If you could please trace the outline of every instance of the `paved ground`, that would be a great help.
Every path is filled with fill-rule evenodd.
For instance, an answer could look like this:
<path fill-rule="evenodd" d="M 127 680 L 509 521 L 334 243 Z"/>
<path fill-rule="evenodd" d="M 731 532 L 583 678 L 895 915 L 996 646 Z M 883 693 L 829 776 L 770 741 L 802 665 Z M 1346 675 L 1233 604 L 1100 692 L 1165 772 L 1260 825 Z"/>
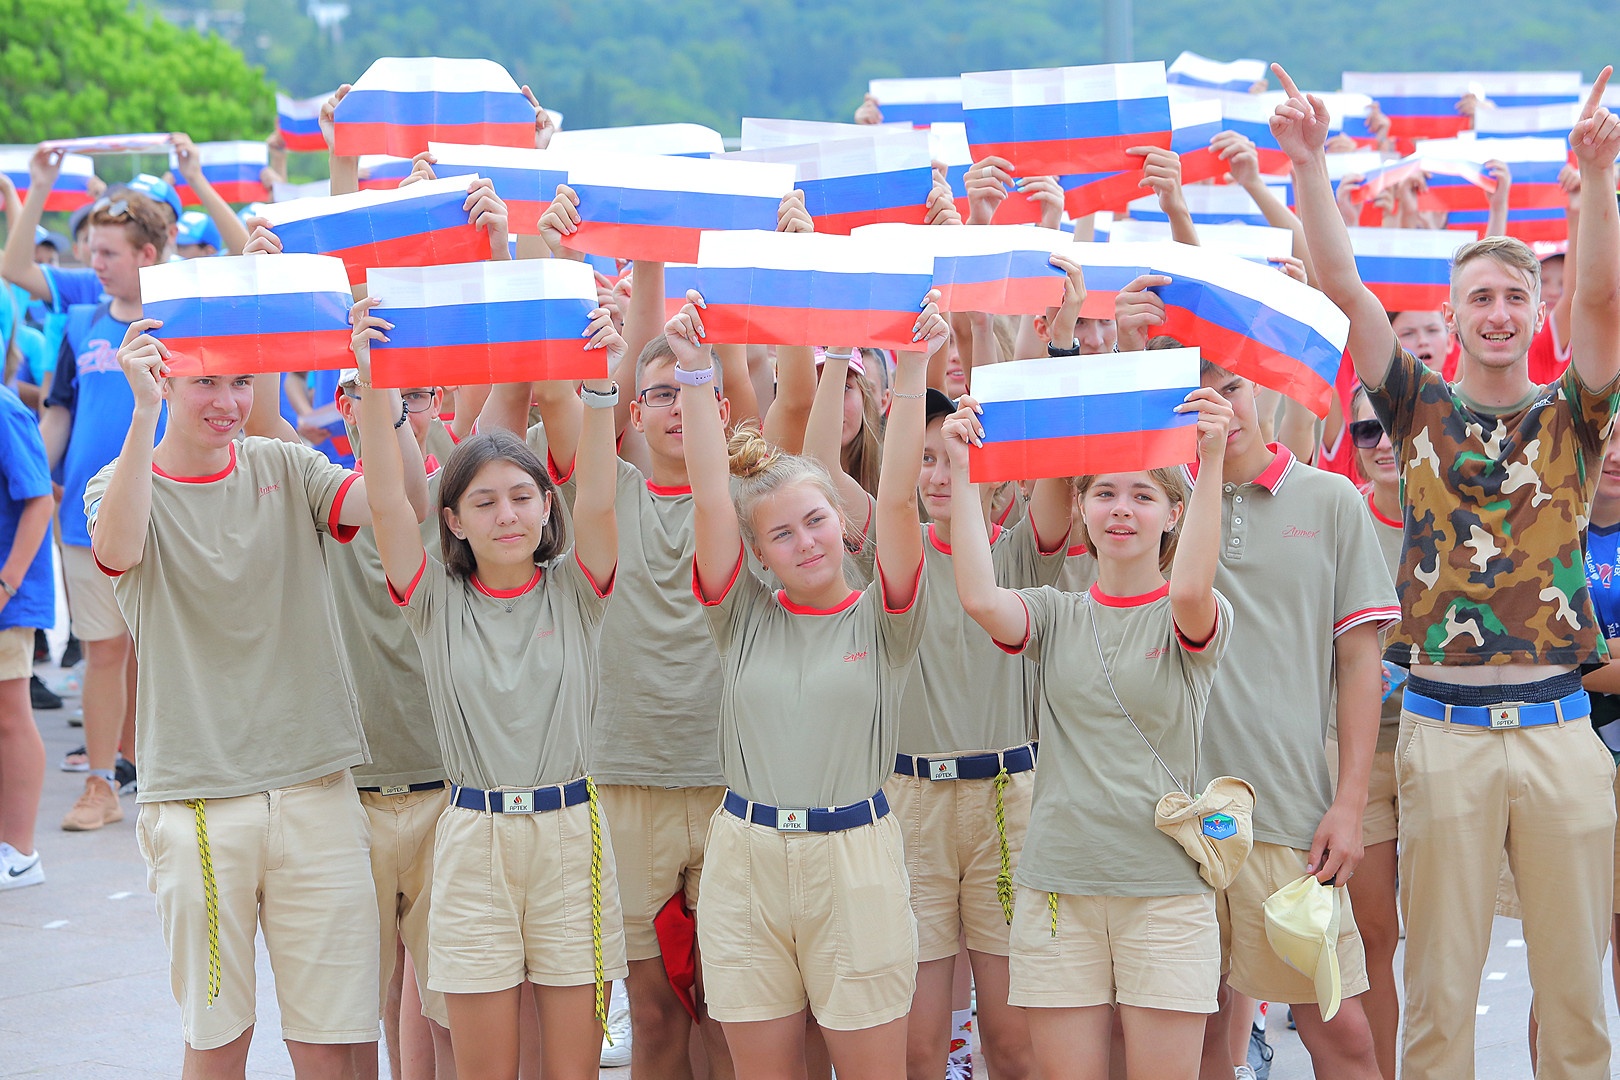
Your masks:
<path fill-rule="evenodd" d="M 0 896 L 0 1076 L 62 1077 L 77 1080 L 178 1076 L 181 1050 L 176 1009 L 169 988 L 160 931 L 133 836 L 134 800 L 125 798 L 126 820 L 92 834 L 60 833 L 58 821 L 82 789 L 83 775 L 58 772 L 60 757 L 82 740 L 65 721 L 78 710 L 72 699 L 63 711 L 38 713 L 48 757 L 38 843 L 46 863 L 47 883 Z M 1481 1080 L 1529 1077 L 1523 1025 L 1530 996 L 1519 924 L 1498 918 L 1481 997 L 1477 1055 Z M 291 1065 L 277 1034 L 279 1022 L 266 963 L 261 953 L 258 1034 L 249 1061 L 250 1077 L 291 1077 Z M 1279 1008 L 1271 1015 L 1271 1038 L 1277 1047 L 1271 1075 L 1277 1080 L 1301 1080 L 1312 1075 L 1308 1060 Z M 48 681 L 60 681 L 64 674 L 53 665 L 39 669 Z M 1620 1036 L 1620 1019 L 1610 1002 L 1609 1025 Z M 602 1077 L 628 1078 L 629 1069 L 603 1070 Z"/>

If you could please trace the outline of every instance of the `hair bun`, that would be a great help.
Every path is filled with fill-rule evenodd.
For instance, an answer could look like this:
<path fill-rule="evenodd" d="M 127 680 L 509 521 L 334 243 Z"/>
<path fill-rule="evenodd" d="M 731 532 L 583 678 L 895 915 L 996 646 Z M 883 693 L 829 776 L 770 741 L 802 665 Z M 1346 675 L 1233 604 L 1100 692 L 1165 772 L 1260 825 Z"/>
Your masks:
<path fill-rule="evenodd" d="M 746 425 L 736 430 L 728 441 L 727 448 L 730 472 L 733 477 L 746 478 L 756 476 L 770 468 L 780 458 L 780 452 L 771 446 L 756 427 Z"/>

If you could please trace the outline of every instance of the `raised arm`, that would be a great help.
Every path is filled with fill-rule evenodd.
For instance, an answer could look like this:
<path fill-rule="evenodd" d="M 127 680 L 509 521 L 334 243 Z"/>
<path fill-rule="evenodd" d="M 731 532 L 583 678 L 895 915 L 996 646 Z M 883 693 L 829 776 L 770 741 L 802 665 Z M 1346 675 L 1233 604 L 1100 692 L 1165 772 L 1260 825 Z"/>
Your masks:
<path fill-rule="evenodd" d="M 958 411 L 945 421 L 942 431 L 952 474 L 952 564 L 959 598 L 965 611 L 998 643 L 1017 650 L 1028 640 L 1029 622 L 1026 607 L 1015 591 L 997 586 L 984 509 L 978 488 L 969 478 L 968 445 L 982 445 L 983 430 L 977 415 L 980 407 L 970 396 L 963 395 Z"/>
<path fill-rule="evenodd" d="M 425 504 L 425 480 L 419 449 L 413 462 L 408 461 L 404 443 L 417 447 L 407 425 L 394 429 L 401 410 L 397 392 L 372 388 L 369 346 L 372 340 L 387 340 L 386 333 L 393 325 L 371 313 L 380 301 L 370 297 L 359 300 L 351 310 L 354 329 L 350 343 L 358 365 L 360 401 L 356 411 L 365 465 L 364 476 L 355 483 L 364 490 L 353 494 L 362 495 L 368 521 L 347 524 L 371 524 L 388 583 L 402 595 L 421 567 L 426 554 L 419 529 L 421 519 L 412 490 L 412 477 L 421 484 L 422 498 Z"/>
<path fill-rule="evenodd" d="M 1197 412 L 1199 471 L 1183 517 L 1170 582 L 1170 597 L 1175 624 L 1185 639 L 1193 644 L 1207 642 L 1216 629 L 1217 608 L 1213 587 L 1219 562 L 1222 527 L 1221 486 L 1227 435 L 1234 415 L 1230 404 L 1212 388 L 1202 387 L 1190 393 L 1177 412 Z"/>
<path fill-rule="evenodd" d="M 704 302 L 696 292 L 688 292 L 689 302 L 666 324 L 664 332 L 675 355 L 678 373 L 710 372 L 708 379 L 694 387 L 702 392 L 682 395 L 682 444 L 694 500 L 695 578 L 698 590 L 705 599 L 722 598 L 741 558 L 741 533 L 730 491 L 730 465 L 718 400 L 705 389 L 712 380 L 713 360 L 709 347 L 701 341 L 705 333 L 699 312 Z M 690 381 L 699 376 L 677 374 L 677 379 Z"/>
<path fill-rule="evenodd" d="M 827 348 L 803 437 L 803 452 L 821 463 L 831 475 L 843 502 L 851 511 L 867 505 L 867 494 L 855 478 L 848 474 L 842 463 L 843 404 L 853 350 Z M 870 526 L 870 521 L 861 521 L 856 535 L 864 534 Z M 858 523 L 850 519 L 848 523 L 853 530 Z M 920 455 L 921 442 L 919 437 L 918 450 Z"/>
<path fill-rule="evenodd" d="M 1493 159 L 1485 163 L 1485 171 L 1495 179 L 1497 184 L 1496 188 L 1489 196 L 1489 209 L 1486 236 L 1503 236 L 1507 234 L 1507 228 L 1512 180 L 1511 170 L 1507 163 Z"/>
<path fill-rule="evenodd" d="M 619 403 L 615 410 L 616 430 L 622 433 L 630 422 L 630 403 L 635 394 L 635 364 L 643 348 L 663 331 L 665 317 L 665 267 L 663 263 L 638 260 L 632 264 L 628 308 L 624 318 L 623 335 L 626 345 L 617 378 L 622 388 Z"/>
<path fill-rule="evenodd" d="M 167 375 L 168 347 L 147 332 L 162 325 L 159 320 L 140 319 L 130 325 L 116 356 L 131 386 L 135 404 L 129 428 L 112 475 L 95 516 L 91 547 L 96 559 L 108 570 L 121 573 L 141 563 L 150 522 L 154 444 L 162 408 L 161 379 Z"/>
<path fill-rule="evenodd" d="M 1304 95 L 1279 64 L 1272 66 L 1288 96 L 1277 108 L 1270 122 L 1272 132 L 1292 162 L 1299 213 L 1319 287 L 1350 319 L 1349 350 L 1361 382 L 1373 388 L 1381 387 L 1391 362 L 1395 340 L 1382 304 L 1360 280 L 1349 238 L 1334 198 L 1323 149 L 1329 125 L 1329 112 L 1319 97 Z"/>
<path fill-rule="evenodd" d="M 1260 209 L 1269 226 L 1288 229 L 1293 235 L 1293 255 L 1303 263 L 1308 284 L 1315 285 L 1315 272 L 1311 261 L 1303 227 L 1299 219 L 1263 180 L 1259 171 L 1257 150 L 1253 142 L 1239 132 L 1223 130 L 1211 139 L 1211 149 L 1226 162 L 1233 181 L 1243 188 Z"/>
<path fill-rule="evenodd" d="M 178 172 L 198 198 L 202 208 L 219 230 L 226 254 L 242 254 L 248 240 L 248 231 L 227 202 L 212 186 L 202 171 L 201 155 L 188 134 L 177 132 L 172 134 Z"/>
<path fill-rule="evenodd" d="M 618 556 L 618 538 L 615 508 L 617 482 L 616 427 L 612 400 L 616 384 L 609 378 L 587 380 L 582 387 L 583 417 L 577 438 L 573 522 L 576 535 L 576 557 L 598 587 L 605 592 L 614 578 Z M 626 342 L 614 327 L 608 309 L 599 307 L 592 312 L 590 350 L 606 350 L 610 373 L 626 351 Z"/>
<path fill-rule="evenodd" d="M 341 156 L 334 153 L 329 155 L 329 194 L 335 195 L 352 193 L 359 190 L 359 158 L 355 156 Z M 350 84 L 342 84 L 322 106 L 318 115 L 318 123 L 329 149 L 334 145 L 334 114 L 337 106 L 352 88 Z"/>
<path fill-rule="evenodd" d="M 926 420 L 926 356 L 944 347 L 949 340 L 949 325 L 937 308 L 938 293 L 931 291 L 915 324 L 913 340 L 924 345 L 924 352 L 899 352 L 876 497 L 875 539 L 885 606 L 902 611 L 913 601 L 923 557 L 922 534 L 918 526 L 917 480 L 921 470 Z"/>
<path fill-rule="evenodd" d="M 1157 197 L 1161 208 L 1168 218 L 1173 241 L 1195 246 L 1199 243 L 1196 229 L 1184 197 L 1181 180 L 1181 167 L 1179 155 L 1169 149 L 1143 146 L 1130 149 L 1126 153 L 1143 157 L 1144 177 L 1139 186 L 1152 190 Z"/>
<path fill-rule="evenodd" d="M 1620 120 L 1600 103 L 1613 70 L 1607 66 L 1597 80 L 1569 139 L 1577 160 L 1583 190 L 1598 195 L 1584 201 L 1579 218 L 1578 271 L 1571 307 L 1570 341 L 1574 366 L 1585 387 L 1593 390 L 1608 386 L 1620 371 L 1620 220 L 1615 199 L 1607 194 L 1616 190 L 1616 157 L 1620 150 Z"/>
<path fill-rule="evenodd" d="M 34 260 L 34 234 L 43 214 L 46 201 L 59 175 L 65 153 L 36 149 L 29 162 L 30 186 L 28 197 L 13 214 L 8 207 L 7 221 L 8 233 L 3 255 L 0 255 L 0 277 L 26 291 L 35 299 L 50 303 L 51 291 L 46 274 Z"/>

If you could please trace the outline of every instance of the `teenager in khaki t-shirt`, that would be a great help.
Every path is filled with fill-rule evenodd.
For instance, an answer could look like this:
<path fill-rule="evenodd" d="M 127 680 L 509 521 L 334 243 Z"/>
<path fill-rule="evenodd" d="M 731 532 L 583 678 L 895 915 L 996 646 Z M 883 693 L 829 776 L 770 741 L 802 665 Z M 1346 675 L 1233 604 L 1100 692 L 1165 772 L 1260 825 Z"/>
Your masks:
<path fill-rule="evenodd" d="M 1122 1020 L 1127 1068 L 1132 1076 L 1187 1076 L 1197 1072 L 1207 1014 L 1215 1010 L 1219 985 L 1220 934 L 1212 893 L 1199 877 L 1197 864 L 1154 824 L 1156 802 L 1169 790 L 1198 791 L 1197 751 L 1204 708 L 1232 623 L 1230 604 L 1213 588 L 1220 540 L 1219 475 L 1233 410 L 1218 394 L 1200 388 L 1177 411 L 1197 411 L 1200 459 L 1209 467 L 1189 499 L 1179 471 L 1116 473 L 1080 478 L 1080 540 L 1096 554 L 1099 580 L 1086 594 L 1068 594 L 1049 587 L 1016 590 L 998 586 L 978 500 L 968 477 L 968 447 L 983 437 L 971 398 L 944 428 L 952 466 L 957 541 L 953 562 L 961 604 L 1001 647 L 1038 663 L 1037 717 L 1043 739 L 1028 838 L 1015 878 L 1018 887 L 1013 920 L 1010 1001 L 1027 1009 L 1037 1070 L 1055 1077 L 1076 1070 L 1076 1054 L 1088 1055 L 1082 1071 L 1106 1075 L 1115 1008 Z"/>
<path fill-rule="evenodd" d="M 698 930 L 709 1011 L 723 1025 L 738 1076 L 786 1074 L 802 1061 L 806 1004 L 822 1028 L 837 1074 L 847 1080 L 893 1078 L 905 1069 L 904 1022 L 915 984 L 916 942 L 898 829 L 880 789 L 893 768 L 898 703 L 920 638 L 926 601 L 915 494 L 924 423 L 924 354 L 901 355 L 874 516 L 877 580 L 862 593 L 844 581 L 845 529 L 838 493 L 826 471 L 812 460 L 772 450 L 755 432 L 738 432 L 728 451 L 717 402 L 710 394 L 689 395 L 683 410 L 684 444 L 694 501 L 694 584 L 723 666 L 722 767 L 730 790 L 711 824 Z M 705 387 L 714 377 L 696 293 L 666 328 L 682 386 Z M 916 339 L 928 353 L 940 348 L 950 332 L 931 295 L 916 323 Z M 742 567 L 747 548 L 784 584 L 774 594 Z"/>
<path fill-rule="evenodd" d="M 390 590 L 417 638 L 453 795 L 438 830 L 430 921 L 429 987 L 445 992 L 457 1070 L 465 1076 L 516 1075 L 519 1055 L 519 1003 L 522 984 L 536 983 L 545 1069 L 562 1077 L 594 1073 L 600 1050 L 599 1023 L 604 1016 L 603 980 L 624 976 L 624 955 L 610 843 L 585 766 L 585 735 L 597 678 L 596 640 L 618 561 L 613 489 L 613 384 L 605 378 L 586 381 L 572 551 L 551 506 L 556 492 L 544 466 L 518 438 L 504 431 L 476 435 L 460 443 L 441 475 L 439 507 L 443 561 L 430 557 L 400 497 L 406 476 L 400 459 L 388 451 L 390 429 L 398 415 L 369 381 L 369 341 L 385 337 L 391 325 L 370 313 L 375 297 L 353 307 L 360 431 L 366 448 L 375 536 Z M 593 311 L 589 347 L 616 359 L 625 346 L 602 308 Z"/>
<path fill-rule="evenodd" d="M 168 377 L 168 348 L 147 334 L 161 323 L 138 319 L 118 354 L 137 404 L 122 453 L 86 489 L 94 555 L 109 574 L 142 662 L 137 727 L 143 772 L 139 836 L 160 910 L 187 1041 L 187 1073 L 242 1076 L 254 1021 L 255 933 L 261 926 L 275 969 L 284 1032 L 296 1069 L 323 1074 L 348 1067 L 356 1044 L 377 1040 L 378 920 L 369 864 L 366 820 L 348 770 L 367 760 L 351 679 L 341 654 L 331 592 L 318 548 L 321 531 L 343 540 L 371 519 L 362 481 L 304 446 L 257 438 L 236 441 L 254 399 L 253 375 Z M 398 438 L 416 479 L 401 495 L 400 515 L 409 520 L 425 509 L 425 482 L 415 441 Z M 167 401 L 169 422 L 162 441 L 152 446 L 160 409 Z"/>

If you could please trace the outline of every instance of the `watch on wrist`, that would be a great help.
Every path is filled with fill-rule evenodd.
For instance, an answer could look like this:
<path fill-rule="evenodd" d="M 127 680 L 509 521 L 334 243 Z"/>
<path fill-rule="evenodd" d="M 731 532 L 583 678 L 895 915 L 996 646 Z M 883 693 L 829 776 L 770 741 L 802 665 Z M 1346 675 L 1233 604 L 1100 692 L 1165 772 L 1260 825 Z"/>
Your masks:
<path fill-rule="evenodd" d="M 1081 347 L 1077 340 L 1068 348 L 1059 347 L 1053 342 L 1049 341 L 1047 345 L 1048 355 L 1053 358 L 1072 357 L 1080 355 Z"/>
<path fill-rule="evenodd" d="M 618 403 L 620 395 L 620 388 L 615 380 L 609 391 L 598 391 L 586 386 L 581 387 L 581 401 L 587 408 L 605 409 L 615 407 Z"/>

